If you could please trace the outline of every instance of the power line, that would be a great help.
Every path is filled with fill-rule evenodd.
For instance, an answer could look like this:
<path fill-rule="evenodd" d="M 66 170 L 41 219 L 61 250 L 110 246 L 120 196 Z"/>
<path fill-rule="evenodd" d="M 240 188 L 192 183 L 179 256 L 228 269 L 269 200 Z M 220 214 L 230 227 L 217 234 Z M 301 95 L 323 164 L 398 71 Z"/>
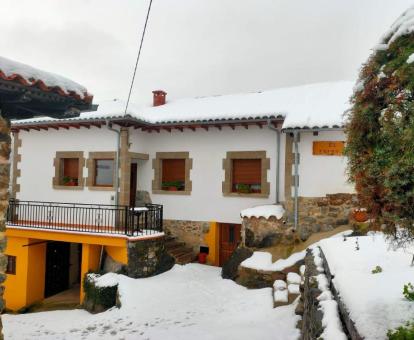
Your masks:
<path fill-rule="evenodd" d="M 142 34 L 140 44 L 136 61 L 132 79 L 127 101 L 125 109 L 125 115 L 127 112 L 131 95 L 135 79 L 135 77 L 139 60 L 142 48 L 145 35 L 146 31 L 146 29 L 150 13 L 152 4 L 152 0 L 150 0 L 147 13 L 143 31 Z"/>

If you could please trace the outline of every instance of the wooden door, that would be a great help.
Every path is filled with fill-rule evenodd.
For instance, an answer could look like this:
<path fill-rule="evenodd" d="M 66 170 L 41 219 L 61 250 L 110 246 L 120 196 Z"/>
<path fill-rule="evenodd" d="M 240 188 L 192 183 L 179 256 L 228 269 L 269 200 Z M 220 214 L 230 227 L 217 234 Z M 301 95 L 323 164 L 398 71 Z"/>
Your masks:
<path fill-rule="evenodd" d="M 46 249 L 46 262 L 45 285 L 45 297 L 51 296 L 68 289 L 69 287 L 69 273 L 70 251 L 70 243 L 66 242 L 48 242 Z"/>
<path fill-rule="evenodd" d="M 241 238 L 241 224 L 234 224 L 220 223 L 219 226 L 220 230 L 219 255 L 219 265 L 222 266 L 226 262 L 233 252 L 237 247 L 240 242 Z"/>
<path fill-rule="evenodd" d="M 130 206 L 134 207 L 135 205 L 136 198 L 137 184 L 137 163 L 131 163 L 130 191 Z"/>

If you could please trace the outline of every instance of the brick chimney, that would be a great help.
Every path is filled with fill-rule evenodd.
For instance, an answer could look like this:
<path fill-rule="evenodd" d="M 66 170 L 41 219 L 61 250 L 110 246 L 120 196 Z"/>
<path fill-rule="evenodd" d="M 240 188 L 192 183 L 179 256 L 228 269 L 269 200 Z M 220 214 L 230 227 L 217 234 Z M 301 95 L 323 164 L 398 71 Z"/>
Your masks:
<path fill-rule="evenodd" d="M 153 106 L 157 106 L 164 105 L 166 102 L 166 97 L 167 93 L 165 91 L 161 90 L 154 90 L 153 92 L 152 90 L 153 96 Z"/>

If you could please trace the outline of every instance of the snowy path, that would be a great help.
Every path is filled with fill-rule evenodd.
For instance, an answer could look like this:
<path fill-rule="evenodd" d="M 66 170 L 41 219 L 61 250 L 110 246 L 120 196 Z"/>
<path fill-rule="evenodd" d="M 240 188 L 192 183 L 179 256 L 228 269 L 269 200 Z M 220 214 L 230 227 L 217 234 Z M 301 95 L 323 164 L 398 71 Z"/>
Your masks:
<path fill-rule="evenodd" d="M 136 280 L 120 275 L 120 288 L 122 308 L 95 315 L 90 314 L 82 310 L 48 312 L 20 315 L 3 315 L 5 339 L 141 339 L 198 339 L 239 339 L 259 340 L 274 339 L 287 340 L 296 339 L 299 334 L 295 327 L 297 318 L 294 314 L 294 305 L 272 309 L 271 289 L 248 290 L 229 280 L 220 279 L 220 268 L 193 264 L 183 266 L 176 266 L 168 272 L 152 278 Z"/>

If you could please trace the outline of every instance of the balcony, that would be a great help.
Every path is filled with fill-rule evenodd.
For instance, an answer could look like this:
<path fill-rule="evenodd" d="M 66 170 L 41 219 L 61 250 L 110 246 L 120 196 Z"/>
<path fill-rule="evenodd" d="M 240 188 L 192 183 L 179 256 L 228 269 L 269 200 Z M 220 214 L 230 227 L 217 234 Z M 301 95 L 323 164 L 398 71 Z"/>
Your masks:
<path fill-rule="evenodd" d="M 23 228 L 86 233 L 118 235 L 124 235 L 130 237 L 137 237 L 157 234 L 163 231 L 163 209 L 162 205 L 152 204 L 147 204 L 142 207 L 135 207 L 93 204 L 65 203 L 10 200 L 6 220 L 7 226 L 15 226 Z"/>

